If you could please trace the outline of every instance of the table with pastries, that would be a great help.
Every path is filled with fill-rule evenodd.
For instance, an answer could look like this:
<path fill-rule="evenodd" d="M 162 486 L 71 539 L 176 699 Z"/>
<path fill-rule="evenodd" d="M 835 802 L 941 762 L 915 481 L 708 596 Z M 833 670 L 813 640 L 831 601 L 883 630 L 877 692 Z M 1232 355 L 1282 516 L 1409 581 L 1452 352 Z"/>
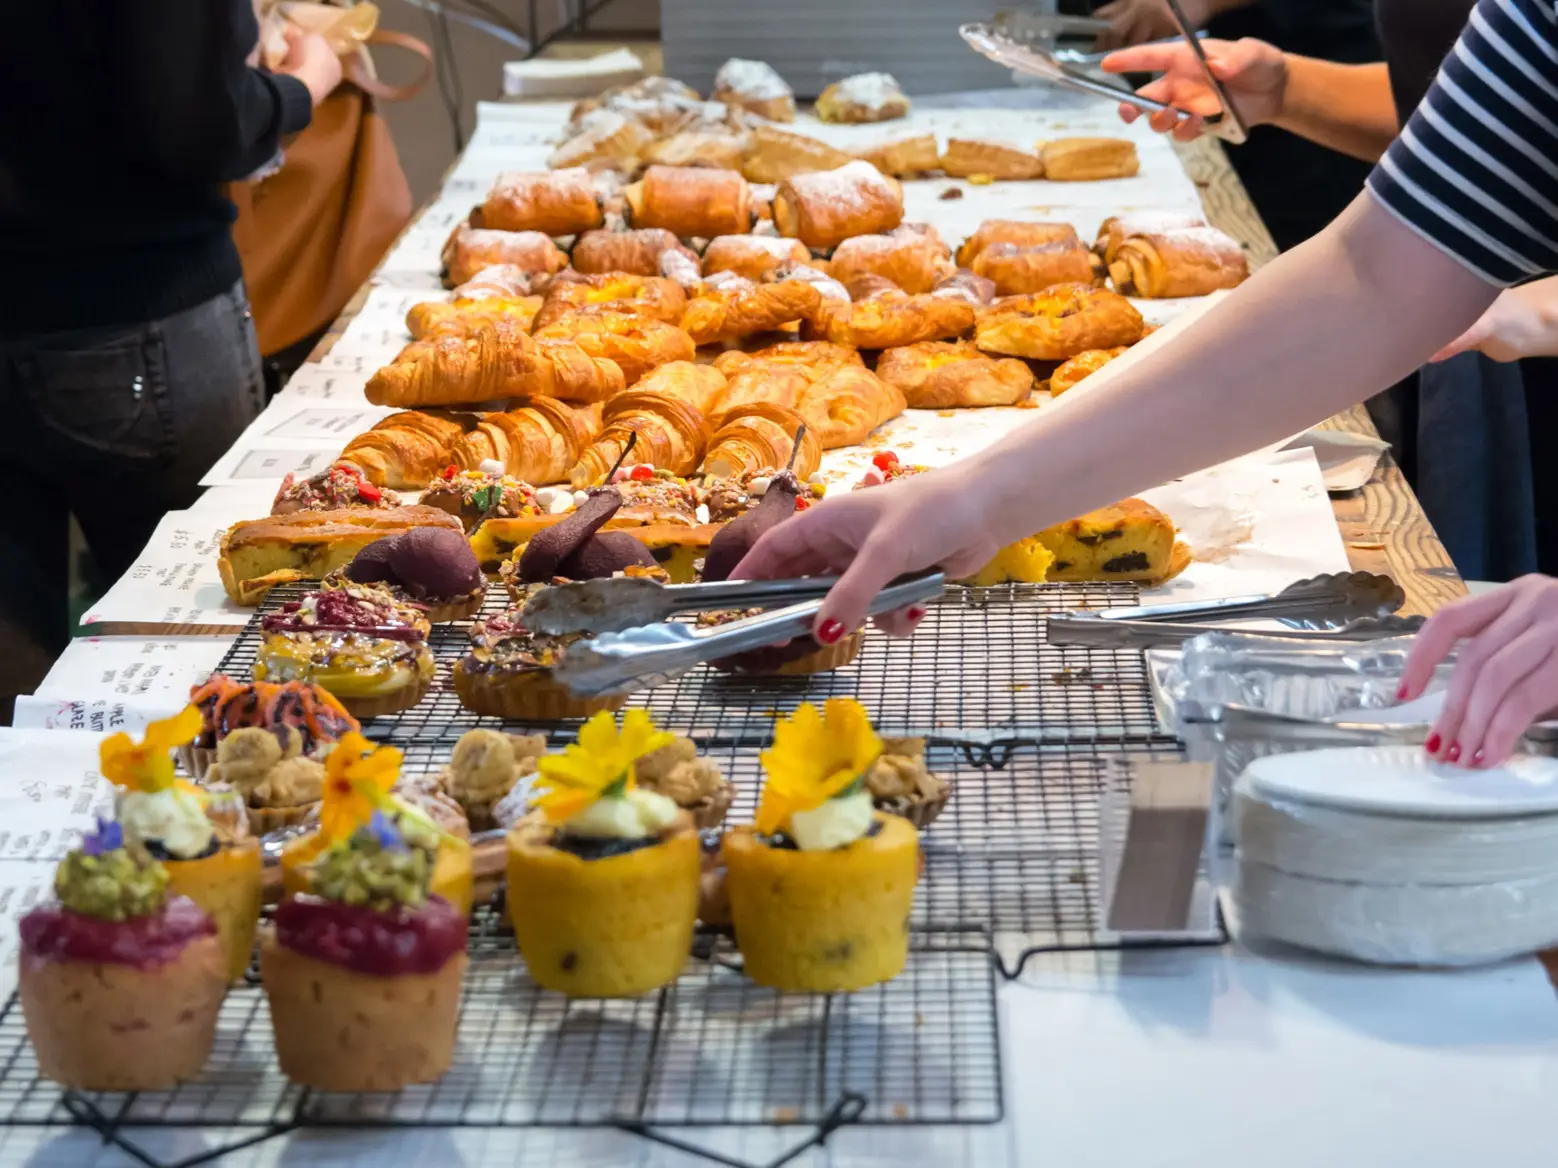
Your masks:
<path fill-rule="evenodd" d="M 1538 960 L 1423 969 L 1320 956 L 1242 932 L 1222 886 L 1218 800 L 1190 807 L 1189 866 L 1153 861 L 1141 784 L 1212 771 L 1164 703 L 1178 653 L 1083 636 L 1100 612 L 1268 594 L 1324 573 L 1390 576 L 1389 620 L 1427 613 L 1464 588 L 1361 407 L 1289 441 L 1034 534 L 934 595 L 916 637 L 897 641 L 868 628 L 826 645 L 802 635 L 597 692 L 568 684 L 638 626 L 612 606 L 659 605 L 670 587 L 726 580 L 761 530 L 838 493 L 890 484 L 968 455 L 1148 356 L 1274 254 L 1218 144 L 1172 145 L 1095 102 L 1037 89 L 910 99 L 878 75 L 843 83 L 803 110 L 772 71 L 746 61 L 721 71 L 711 100 L 659 77 L 582 102 L 485 105 L 469 146 L 319 349 L 84 620 L 83 634 L 0 737 L 0 925 L 7 1004 L 0 1016 L 0 1151 L 15 1164 L 320 1165 L 347 1161 L 623 1165 L 1244 1163 L 1538 1163 L 1552 1129 L 1545 1088 L 1558 1064 L 1558 1002 Z M 731 632 L 782 599 L 675 616 L 656 645 Z M 1131 880 L 1133 904 L 1173 918 L 1147 927 L 1120 915 Z"/>

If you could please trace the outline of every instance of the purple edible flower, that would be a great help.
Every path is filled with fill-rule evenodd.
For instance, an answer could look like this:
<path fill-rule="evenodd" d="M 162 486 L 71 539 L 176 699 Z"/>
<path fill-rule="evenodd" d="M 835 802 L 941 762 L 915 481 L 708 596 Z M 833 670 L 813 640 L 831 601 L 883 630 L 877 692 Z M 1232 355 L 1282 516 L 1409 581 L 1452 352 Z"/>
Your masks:
<path fill-rule="evenodd" d="M 405 842 L 394 820 L 380 811 L 375 809 L 366 828 L 381 850 L 391 851 L 405 848 Z"/>
<path fill-rule="evenodd" d="M 123 845 L 122 829 L 120 823 L 97 817 L 97 831 L 87 833 L 83 836 L 82 849 L 85 854 L 91 856 L 100 856 L 121 849 Z"/>

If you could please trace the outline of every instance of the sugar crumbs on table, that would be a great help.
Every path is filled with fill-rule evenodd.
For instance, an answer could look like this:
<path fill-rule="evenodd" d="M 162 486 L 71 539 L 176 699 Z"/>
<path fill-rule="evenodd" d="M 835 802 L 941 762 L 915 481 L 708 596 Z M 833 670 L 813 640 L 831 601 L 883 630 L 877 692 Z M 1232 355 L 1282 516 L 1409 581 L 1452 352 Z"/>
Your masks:
<path fill-rule="evenodd" d="M 1092 669 L 1086 666 L 1077 668 L 1069 667 L 1059 671 L 1052 675 L 1052 682 L 1057 685 L 1067 685 L 1091 682 L 1092 678 Z"/>
<path fill-rule="evenodd" d="M 939 417 L 955 417 L 956 411 L 952 409 L 943 409 L 937 411 Z"/>
<path fill-rule="evenodd" d="M 970 185 L 979 186 L 991 185 L 994 181 L 993 176 L 986 174 L 975 174 L 969 176 L 967 180 Z"/>

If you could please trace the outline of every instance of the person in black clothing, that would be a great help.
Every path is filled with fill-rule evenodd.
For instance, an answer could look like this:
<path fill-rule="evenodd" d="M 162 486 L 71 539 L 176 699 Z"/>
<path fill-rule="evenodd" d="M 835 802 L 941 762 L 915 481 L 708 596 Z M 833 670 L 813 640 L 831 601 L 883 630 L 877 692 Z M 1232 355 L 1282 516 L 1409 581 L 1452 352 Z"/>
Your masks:
<path fill-rule="evenodd" d="M 0 52 L 0 246 L 0 479 L 6 486 L 0 517 L 0 721 L 8 721 L 14 696 L 32 690 L 68 640 L 68 515 L 75 514 L 103 577 L 115 580 L 132 564 L 165 512 L 193 504 L 202 476 L 264 405 L 261 369 L 230 226 L 234 211 L 220 189 L 272 163 L 283 137 L 307 126 L 313 105 L 338 84 L 341 66 L 318 36 L 297 37 L 283 69 L 273 76 L 248 65 L 259 34 L 251 0 L 52 0 L 11 10 Z"/>

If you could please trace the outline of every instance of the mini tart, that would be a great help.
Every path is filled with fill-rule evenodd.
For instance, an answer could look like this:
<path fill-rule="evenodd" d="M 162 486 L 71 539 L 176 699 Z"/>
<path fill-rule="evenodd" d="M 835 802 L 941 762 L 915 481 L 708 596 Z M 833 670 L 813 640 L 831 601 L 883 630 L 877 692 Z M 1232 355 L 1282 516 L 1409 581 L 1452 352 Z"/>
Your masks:
<path fill-rule="evenodd" d="M 219 940 L 227 959 L 228 980 L 240 979 L 248 969 L 254 950 L 254 942 L 262 901 L 262 858 L 258 839 L 251 837 L 220 847 L 211 855 L 195 860 L 161 860 L 169 878 L 169 894 L 186 896 L 206 913 L 215 924 Z"/>
<path fill-rule="evenodd" d="M 200 738 L 178 750 L 179 758 L 187 772 L 200 781 L 217 759 L 219 741 L 234 730 L 252 726 L 279 732 L 282 727 L 291 727 L 299 733 L 299 753 L 312 756 L 321 745 L 334 743 L 347 732 L 360 731 L 360 726 L 326 690 L 300 682 L 278 685 L 263 683 L 242 684 L 221 674 L 213 674 L 205 683 L 192 689 L 190 701 L 201 710 L 204 724 Z"/>
<path fill-rule="evenodd" d="M 303 511 L 332 511 L 352 508 L 383 509 L 399 508 L 404 504 L 396 492 L 376 486 L 368 480 L 356 465 L 348 461 L 341 461 L 310 477 L 298 481 L 290 472 L 285 478 L 274 501 L 271 514 L 276 515 L 292 514 Z"/>
<path fill-rule="evenodd" d="M 641 788 L 666 796 L 693 817 L 694 826 L 700 831 L 713 830 L 722 824 L 734 798 L 734 786 L 713 762 L 698 757 L 695 743 L 679 735 L 674 743 L 639 760 L 637 767 L 637 781 Z"/>
<path fill-rule="evenodd" d="M 452 836 L 440 837 L 430 883 L 430 894 L 441 898 L 467 917 L 472 910 L 474 881 L 471 844 L 467 840 Z M 283 848 L 280 860 L 284 896 L 299 896 L 312 891 L 311 866 L 329 844 L 321 832 L 314 831 L 291 840 Z"/>
<path fill-rule="evenodd" d="M 425 643 L 386 639 L 357 633 L 274 633 L 264 639 L 254 667 L 255 680 L 307 680 L 329 691 L 354 718 L 365 719 L 403 711 L 414 707 L 429 692 L 435 672 L 433 655 Z"/>
<path fill-rule="evenodd" d="M 925 764 L 925 743 L 923 739 L 889 739 L 884 741 L 884 750 L 867 776 L 866 785 L 877 811 L 900 816 L 922 830 L 930 826 L 940 815 L 950 800 L 953 784 L 929 771 Z"/>
<path fill-rule="evenodd" d="M 266 633 L 354 632 L 390 639 L 417 641 L 424 639 L 430 631 L 431 623 L 426 612 L 382 585 L 365 585 L 346 579 L 343 568 L 328 575 L 319 590 L 306 593 L 301 600 L 285 602 L 279 612 L 266 615 L 261 621 Z"/>
<path fill-rule="evenodd" d="M 759 648 L 709 662 L 711 667 L 722 672 L 755 676 L 807 676 L 837 670 L 853 662 L 862 648 L 864 635 L 857 629 L 833 645 L 823 645 L 809 637 L 796 638 L 786 644 Z M 715 627 L 758 614 L 764 610 L 752 610 L 700 614 L 697 625 L 703 628 Z"/>
<path fill-rule="evenodd" d="M 909 918 L 918 871 L 918 832 L 907 819 L 877 811 L 873 819 L 879 830 L 840 849 L 807 852 L 774 846 L 748 825 L 726 832 L 721 849 L 736 936 L 748 976 L 760 984 L 788 992 L 850 992 L 888 980 L 902 971 L 907 959 Z"/>
<path fill-rule="evenodd" d="M 492 630 L 497 619 L 472 629 L 473 649 L 453 667 L 454 687 L 461 704 L 474 713 L 515 721 L 554 721 L 587 717 L 601 710 L 618 710 L 626 703 L 626 696 L 580 698 L 554 679 L 553 668 L 566 650 L 569 639 L 543 637 L 518 627 L 517 622 Z"/>
<path fill-rule="evenodd" d="M 489 474 L 479 471 L 460 471 L 451 465 L 440 477 L 434 479 L 420 498 L 421 505 L 439 508 L 459 518 L 467 533 L 473 532 L 487 518 L 511 519 L 526 516 L 539 516 L 542 512 L 536 501 L 535 490 L 528 484 L 511 476 Z"/>
<path fill-rule="evenodd" d="M 686 813 L 656 840 L 617 854 L 589 859 L 557 845 L 558 829 L 535 816 L 523 820 L 508 836 L 508 907 L 518 946 L 536 983 L 573 997 L 628 997 L 647 993 L 675 980 L 687 962 L 697 913 L 701 862 L 699 839 Z"/>
<path fill-rule="evenodd" d="M 481 611 L 485 600 L 486 590 L 483 584 L 461 597 L 417 599 L 403 588 L 386 582 L 380 582 L 369 585 L 360 584 L 347 579 L 344 567 L 321 582 L 324 590 L 338 589 L 369 590 L 377 592 L 399 604 L 422 615 L 429 624 L 438 624 L 471 619 Z"/>

